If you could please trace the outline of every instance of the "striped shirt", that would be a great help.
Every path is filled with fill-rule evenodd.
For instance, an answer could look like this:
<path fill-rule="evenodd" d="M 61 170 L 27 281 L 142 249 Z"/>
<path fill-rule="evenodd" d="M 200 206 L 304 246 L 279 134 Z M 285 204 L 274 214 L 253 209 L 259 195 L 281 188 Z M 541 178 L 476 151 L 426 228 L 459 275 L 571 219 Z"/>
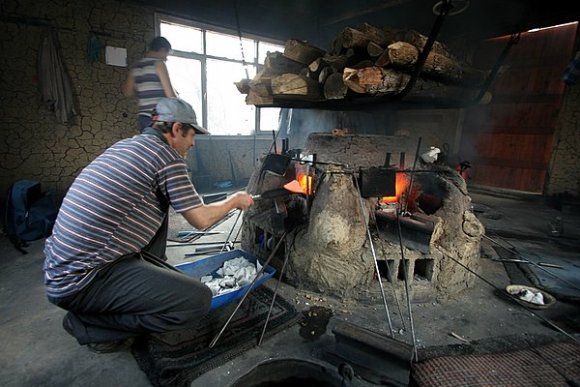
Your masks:
<path fill-rule="evenodd" d="M 199 206 L 202 202 L 189 178 L 185 161 L 174 149 L 154 135 L 143 134 L 119 141 L 90 163 L 73 182 L 64 199 L 51 235 L 46 241 L 44 250 L 45 258 L 44 269 L 47 294 L 53 298 L 62 298 L 73 294 L 88 284 L 100 268 L 126 254 L 140 252 L 150 241 L 161 226 L 167 211 L 167 204 L 171 205 L 178 214 Z"/>
<path fill-rule="evenodd" d="M 151 116 L 151 112 L 156 106 L 160 98 L 166 97 L 159 77 L 156 71 L 156 66 L 158 62 L 162 61 L 161 59 L 151 58 L 143 58 L 134 65 L 131 71 L 134 79 L 136 92 L 138 100 L 139 115 Z"/>

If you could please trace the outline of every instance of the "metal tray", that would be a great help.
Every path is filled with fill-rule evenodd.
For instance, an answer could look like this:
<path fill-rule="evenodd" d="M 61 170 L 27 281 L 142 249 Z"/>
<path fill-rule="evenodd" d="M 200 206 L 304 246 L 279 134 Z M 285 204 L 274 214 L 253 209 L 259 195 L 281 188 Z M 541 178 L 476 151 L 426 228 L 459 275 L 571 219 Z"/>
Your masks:
<path fill-rule="evenodd" d="M 224 262 L 239 257 L 243 257 L 255 264 L 258 258 L 242 250 L 237 249 L 231 251 L 201 259 L 193 262 L 189 262 L 176 265 L 175 267 L 182 271 L 189 276 L 199 280 L 202 276 L 210 275 L 214 275 L 217 270 L 222 267 Z M 250 284 L 248 284 L 234 291 L 220 295 L 214 296 L 212 299 L 210 310 L 214 310 L 239 299 L 244 295 Z M 254 284 L 253 288 L 260 286 L 266 281 L 272 278 L 276 271 L 272 266 L 266 266 L 260 278 Z"/>

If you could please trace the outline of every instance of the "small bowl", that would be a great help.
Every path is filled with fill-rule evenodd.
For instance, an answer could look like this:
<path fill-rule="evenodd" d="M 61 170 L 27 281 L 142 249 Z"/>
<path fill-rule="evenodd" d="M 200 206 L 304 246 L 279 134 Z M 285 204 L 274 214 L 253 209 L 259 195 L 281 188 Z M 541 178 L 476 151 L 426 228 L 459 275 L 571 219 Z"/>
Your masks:
<path fill-rule="evenodd" d="M 540 289 L 534 287 L 514 284 L 515 285 L 509 285 L 505 288 L 507 292 L 514 297 L 513 299 L 523 305 L 533 309 L 546 309 L 550 307 L 555 304 L 556 298 L 550 294 Z M 532 303 L 521 299 L 516 295 L 523 290 L 527 290 L 535 293 L 539 292 L 542 293 L 544 299 L 544 303 L 543 305 Z"/>

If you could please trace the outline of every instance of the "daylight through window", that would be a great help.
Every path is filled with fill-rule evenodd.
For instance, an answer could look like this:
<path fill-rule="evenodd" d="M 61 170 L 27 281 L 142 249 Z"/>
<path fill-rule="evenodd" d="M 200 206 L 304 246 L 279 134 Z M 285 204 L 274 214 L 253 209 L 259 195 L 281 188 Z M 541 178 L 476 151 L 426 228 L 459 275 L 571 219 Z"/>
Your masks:
<path fill-rule="evenodd" d="M 217 31 L 195 25 L 186 21 L 158 15 L 158 34 L 168 39 L 172 46 L 173 52 L 168 58 L 167 65 L 172 84 L 181 98 L 192 104 L 198 116 L 198 120 L 214 135 L 250 135 L 261 132 L 277 130 L 280 108 L 256 108 L 252 105 L 246 105 L 245 96 L 238 91 L 234 83 L 246 78 L 253 78 L 266 57 L 267 52 L 279 51 L 283 53 L 284 45 L 244 37 L 241 40 L 235 31 Z"/>

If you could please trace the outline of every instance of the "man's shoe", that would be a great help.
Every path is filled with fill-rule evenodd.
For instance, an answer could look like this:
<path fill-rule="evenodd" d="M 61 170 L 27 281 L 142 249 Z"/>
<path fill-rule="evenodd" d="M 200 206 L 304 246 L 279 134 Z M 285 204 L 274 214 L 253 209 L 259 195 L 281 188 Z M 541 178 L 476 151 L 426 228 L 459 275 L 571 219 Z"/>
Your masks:
<path fill-rule="evenodd" d="M 69 334 L 74 336 L 73 333 L 72 323 L 70 319 L 70 313 L 67 313 L 63 319 L 62 324 L 63 327 Z"/>
<path fill-rule="evenodd" d="M 130 348 L 133 343 L 135 339 L 132 337 L 127 339 L 108 342 L 98 343 L 91 343 L 87 344 L 87 347 L 90 351 L 101 354 L 119 352 L 124 350 Z"/>

